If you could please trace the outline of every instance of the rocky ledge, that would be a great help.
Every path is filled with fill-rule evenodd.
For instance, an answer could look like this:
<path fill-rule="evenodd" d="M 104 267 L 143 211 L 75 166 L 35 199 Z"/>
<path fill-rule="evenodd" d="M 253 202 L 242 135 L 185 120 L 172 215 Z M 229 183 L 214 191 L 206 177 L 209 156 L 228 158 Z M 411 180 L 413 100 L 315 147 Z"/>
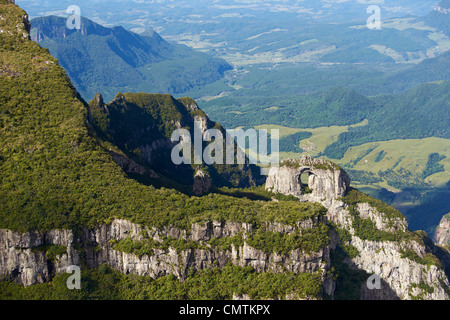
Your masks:
<path fill-rule="evenodd" d="M 0 230 L 0 277 L 14 280 L 26 286 L 49 281 L 57 274 L 65 273 L 70 265 L 82 265 L 88 268 L 97 268 L 103 265 L 107 265 L 124 274 L 133 274 L 155 278 L 172 274 L 183 280 L 190 270 L 199 270 L 215 267 L 222 267 L 229 263 L 242 267 L 251 266 L 258 272 L 293 272 L 297 274 L 306 272 L 310 273 L 319 272 L 323 275 L 323 291 L 329 295 L 333 295 L 334 281 L 326 275 L 330 268 L 330 253 L 328 243 L 316 252 L 305 252 L 299 248 L 286 253 L 268 252 L 253 248 L 245 240 L 254 230 L 252 224 L 214 221 L 202 224 L 193 224 L 190 232 L 169 226 L 162 229 L 145 228 L 125 220 L 115 220 L 110 224 L 92 230 L 84 229 L 77 238 L 70 230 L 55 230 L 45 233 L 32 232 L 23 234 L 6 230 Z M 152 254 L 140 255 L 116 249 L 115 244 L 123 240 L 138 241 L 149 239 L 161 244 L 167 238 L 189 241 L 199 244 L 201 248 L 178 249 L 174 247 L 162 248 L 155 248 Z M 265 231 L 272 232 L 290 233 L 313 228 L 324 221 L 318 218 L 302 221 L 293 226 L 276 223 L 269 223 L 262 227 Z M 243 235 L 243 242 L 239 245 L 230 244 L 231 249 L 210 245 L 209 241 L 234 237 Z M 50 258 L 48 251 L 53 247 L 59 248 L 57 254 Z"/>

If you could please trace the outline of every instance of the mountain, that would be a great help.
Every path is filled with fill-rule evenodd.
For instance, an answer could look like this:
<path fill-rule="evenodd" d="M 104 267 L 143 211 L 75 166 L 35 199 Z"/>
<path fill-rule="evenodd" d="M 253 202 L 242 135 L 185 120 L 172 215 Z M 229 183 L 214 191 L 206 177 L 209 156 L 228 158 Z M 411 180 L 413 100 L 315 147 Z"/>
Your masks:
<path fill-rule="evenodd" d="M 393 95 L 383 96 L 373 99 L 378 105 L 376 110 L 367 116 L 369 122 L 367 126 L 350 128 L 350 131 L 342 133 L 339 137 L 337 142 L 327 147 L 325 154 L 331 158 L 336 159 L 342 158 L 345 152 L 349 147 L 368 142 L 381 141 L 396 139 L 416 139 L 430 137 L 450 138 L 450 133 L 448 129 L 448 123 L 450 123 L 450 81 L 441 81 L 434 83 L 430 83 L 421 85 L 403 94 L 397 96 Z"/>
<path fill-rule="evenodd" d="M 245 187 L 256 186 L 257 182 L 265 181 L 259 173 L 260 169 L 254 165 L 250 165 L 247 158 L 244 165 L 232 164 L 227 165 L 217 164 L 200 166 L 196 165 L 174 165 L 171 159 L 171 151 L 177 143 L 171 142 L 171 134 L 178 128 L 188 129 L 193 138 L 195 122 L 201 124 L 201 132 L 203 136 L 208 129 L 219 129 L 224 138 L 228 135 L 221 125 L 210 120 L 193 99 L 187 98 L 175 99 L 168 94 L 127 93 L 123 94 L 119 93 L 108 105 L 103 102 L 103 98 L 99 93 L 90 104 L 90 117 L 94 128 L 99 137 L 115 145 L 133 161 L 175 182 L 186 185 L 194 185 L 195 172 L 199 170 L 208 174 L 213 185 L 231 187 Z M 159 183 L 153 179 L 149 179 L 152 184 Z M 208 145 L 204 141 L 202 151 Z M 140 176 L 141 181 L 145 182 L 145 177 Z M 125 165 L 130 166 L 127 161 Z"/>
<path fill-rule="evenodd" d="M 430 13 L 421 19 L 423 21 L 428 25 L 433 27 L 442 32 L 448 36 L 450 36 L 450 2 L 447 0 L 443 0 L 436 6 L 434 11 Z"/>
<path fill-rule="evenodd" d="M 352 188 L 347 174 L 338 166 L 329 161 L 306 157 L 299 161 L 287 161 L 271 169 L 265 187 L 213 189 L 201 196 L 187 194 L 170 187 L 142 183 L 133 176 L 144 174 L 157 181 L 160 177 L 154 158 L 144 156 L 145 146 L 167 136 L 174 127 L 187 127 L 195 116 L 208 121 L 190 98 L 175 99 L 169 95 L 119 93 L 106 105 L 100 93 L 88 104 L 80 97 L 56 59 L 29 38 L 29 25 L 26 13 L 8 0 L 0 0 L 0 168 L 0 299 L 7 299 L 246 299 L 450 299 L 448 251 L 434 245 L 424 232 L 410 232 L 405 218 L 395 209 Z M 80 289 L 70 290 L 67 285 L 69 279 L 68 268 L 81 267 Z M 308 185 L 301 184 L 301 175 L 308 175 Z M 129 128 L 136 121 L 137 129 Z"/>
<path fill-rule="evenodd" d="M 450 75 L 448 71 L 450 68 L 450 51 L 447 51 L 436 57 L 425 60 L 403 71 L 401 71 L 387 77 L 383 85 L 386 89 L 390 88 L 384 92 L 395 91 L 403 92 L 409 90 L 421 84 L 435 81 L 450 80 Z"/>
<path fill-rule="evenodd" d="M 51 54 L 56 57 L 67 72 L 75 86 L 85 99 L 92 98 L 97 91 L 101 91 L 107 100 L 112 99 L 117 92 L 154 92 L 178 94 L 196 86 L 207 84 L 222 78 L 224 72 L 232 68 L 225 61 L 191 49 L 185 46 L 169 43 L 159 36 L 156 32 L 149 30 L 140 35 L 136 34 L 121 27 L 106 28 L 86 18 L 81 18 L 81 29 L 68 29 L 66 25 L 67 19 L 55 16 L 39 17 L 32 20 L 32 39 L 50 50 Z"/>

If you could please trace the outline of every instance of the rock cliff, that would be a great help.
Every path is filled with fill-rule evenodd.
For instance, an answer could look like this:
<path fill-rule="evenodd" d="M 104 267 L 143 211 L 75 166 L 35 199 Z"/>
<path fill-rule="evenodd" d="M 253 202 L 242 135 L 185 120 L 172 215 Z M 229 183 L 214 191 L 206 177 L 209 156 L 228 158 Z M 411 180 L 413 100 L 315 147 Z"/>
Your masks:
<path fill-rule="evenodd" d="M 434 242 L 438 245 L 445 246 L 449 246 L 450 244 L 450 213 L 444 215 L 440 222 L 440 223 L 436 230 L 433 238 Z"/>
<path fill-rule="evenodd" d="M 54 230 L 44 233 L 35 232 L 22 234 L 0 229 L 0 277 L 14 280 L 26 286 L 49 281 L 56 275 L 65 273 L 69 266 L 82 264 L 88 268 L 98 268 L 103 265 L 108 265 L 125 274 L 129 273 L 156 278 L 170 274 L 184 280 L 189 271 L 215 267 L 222 267 L 229 263 L 242 267 L 251 266 L 258 272 L 280 272 L 309 273 L 320 272 L 323 276 L 323 289 L 326 294 L 333 295 L 334 283 L 327 273 L 330 268 L 330 253 L 328 245 L 322 247 L 316 252 L 305 252 L 298 248 L 287 253 L 267 252 L 252 247 L 245 240 L 255 231 L 253 225 L 246 223 L 239 223 L 214 221 L 203 224 L 193 224 L 190 232 L 169 226 L 162 229 L 151 228 L 143 228 L 126 220 L 117 220 L 94 229 L 83 229 L 79 236 L 75 237 L 72 231 L 62 230 Z M 162 249 L 155 248 L 152 255 L 139 255 L 115 249 L 115 244 L 123 240 L 140 241 L 149 238 L 159 243 L 168 238 L 189 241 L 202 245 L 202 248 L 192 248 L 179 250 L 173 247 Z M 297 228 L 304 230 L 316 227 L 324 219 L 312 219 L 297 223 L 297 227 L 269 223 L 262 228 L 271 232 L 293 233 Z M 233 245 L 228 249 L 208 244 L 212 240 L 232 238 L 242 234 L 243 240 L 240 245 Z M 53 257 L 49 256 L 48 251 L 51 246 L 59 247 L 61 251 Z"/>
<path fill-rule="evenodd" d="M 297 197 L 302 201 L 325 201 L 329 203 L 345 195 L 350 185 L 350 180 L 346 172 L 332 162 L 320 159 L 314 159 L 308 156 L 304 156 L 301 160 L 293 160 L 289 159 L 282 162 L 280 166 L 271 168 L 266 182 L 266 189 L 276 192 Z M 307 175 L 308 182 L 307 185 L 302 184 L 301 177 L 303 174 Z"/>
<path fill-rule="evenodd" d="M 334 252 L 340 248 L 346 252 L 343 262 L 353 271 L 365 274 L 360 281 L 359 298 L 364 299 L 421 299 L 438 300 L 449 299 L 449 282 L 444 269 L 448 261 L 439 259 L 434 255 L 436 251 L 424 237 L 409 231 L 405 217 L 388 210 L 379 202 L 349 188 L 347 175 L 341 170 L 330 175 L 332 169 L 323 167 L 332 163 L 320 161 L 320 169 L 308 166 L 320 183 L 310 185 L 320 187 L 320 193 L 303 194 L 293 180 L 284 181 L 285 174 L 297 172 L 303 168 L 282 167 L 272 170 L 268 180 L 276 182 L 279 187 L 291 183 L 285 192 L 292 195 L 291 190 L 300 190 L 298 194 L 301 201 L 315 201 L 316 197 L 331 196 L 318 201 L 327 208 L 326 216 L 306 219 L 293 225 L 269 222 L 255 229 L 255 224 L 213 221 L 201 224 L 194 223 L 189 230 L 168 226 L 159 229 L 144 227 L 126 220 L 118 219 L 94 229 L 84 229 L 75 236 L 71 230 L 54 230 L 44 233 L 32 232 L 23 234 L 6 230 L 0 230 L 0 277 L 12 279 L 26 286 L 47 281 L 56 275 L 66 272 L 68 266 L 81 264 L 89 268 L 98 268 L 105 264 L 125 274 L 129 273 L 156 278 L 171 274 L 183 280 L 190 271 L 223 266 L 229 263 L 242 267 L 251 266 L 258 272 L 322 273 L 322 292 L 332 298 L 339 288 L 339 267 L 333 259 Z M 252 237 L 260 231 L 288 235 L 317 228 L 321 225 L 331 226 L 328 239 L 316 251 L 309 251 L 298 248 L 283 252 L 259 249 L 251 245 Z M 135 244 L 152 243 L 152 253 L 140 254 L 120 245 L 130 241 Z M 189 243 L 188 247 L 163 246 L 169 238 Z M 379 286 L 371 287 L 369 281 L 378 281 Z M 311 159 L 303 159 L 302 164 Z"/>
<path fill-rule="evenodd" d="M 200 141 L 203 150 L 211 139 L 207 134 L 209 129 L 219 129 L 225 138 L 226 131 L 218 124 L 210 120 L 193 99 L 189 98 L 176 99 L 167 94 L 127 93 L 120 93 L 109 103 L 105 103 L 102 96 L 98 94 L 90 101 L 88 119 L 98 136 L 117 146 L 120 150 L 129 160 L 122 157 L 114 157 L 126 172 L 149 176 L 141 173 L 149 169 L 155 173 L 183 185 L 195 185 L 196 165 L 192 156 L 190 164 L 174 165 L 172 158 L 172 150 L 181 141 L 171 141 L 172 135 L 177 129 L 185 129 L 189 132 L 191 140 L 195 144 L 194 138 L 196 125 L 204 141 Z M 214 163 L 205 165 L 210 173 L 211 183 L 216 186 L 241 187 L 255 186 L 257 181 L 263 179 L 256 166 L 252 164 L 246 159 L 245 164 L 241 165 L 233 164 L 226 166 Z"/>
<path fill-rule="evenodd" d="M 266 188 L 268 190 L 298 197 L 300 201 L 308 201 L 319 202 L 328 209 L 327 217 L 339 232 L 338 246 L 352 250 L 353 254 L 348 254 L 344 261 L 351 269 L 365 272 L 368 276 L 373 274 L 380 279 L 380 289 L 369 290 L 366 281 L 362 281 L 360 298 L 365 299 L 449 299 L 449 282 L 442 263 L 433 255 L 434 249 L 426 245 L 424 239 L 415 233 L 409 231 L 407 221 L 401 214 L 374 200 L 353 190 L 351 196 L 345 196 L 350 190 L 350 180 L 347 174 L 332 162 L 304 157 L 300 160 L 288 160 L 282 163 L 279 168 L 272 168 L 267 179 Z M 300 178 L 303 173 L 308 173 L 308 189 L 303 185 Z M 353 195 L 359 195 L 359 199 L 352 199 Z"/>

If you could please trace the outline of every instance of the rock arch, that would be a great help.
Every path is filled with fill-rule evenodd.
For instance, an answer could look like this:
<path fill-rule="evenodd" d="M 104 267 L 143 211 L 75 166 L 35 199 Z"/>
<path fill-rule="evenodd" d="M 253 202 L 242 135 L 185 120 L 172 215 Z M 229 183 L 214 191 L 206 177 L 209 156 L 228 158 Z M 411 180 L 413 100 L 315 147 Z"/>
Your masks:
<path fill-rule="evenodd" d="M 279 167 L 272 167 L 269 171 L 266 183 L 266 189 L 274 192 L 297 197 L 301 200 L 308 201 L 314 201 L 335 200 L 344 196 L 350 185 L 350 179 L 345 171 L 344 171 L 337 165 L 329 161 L 321 159 L 314 159 L 308 156 L 304 156 L 301 160 L 295 160 L 289 159 L 282 162 Z M 301 181 L 301 176 L 306 173 L 308 174 L 308 189 L 305 189 Z"/>

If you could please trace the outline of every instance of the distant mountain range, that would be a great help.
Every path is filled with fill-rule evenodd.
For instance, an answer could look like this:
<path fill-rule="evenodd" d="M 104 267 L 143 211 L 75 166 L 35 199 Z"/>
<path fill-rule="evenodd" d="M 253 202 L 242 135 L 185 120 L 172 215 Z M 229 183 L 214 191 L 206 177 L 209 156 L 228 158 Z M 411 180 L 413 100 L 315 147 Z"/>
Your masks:
<path fill-rule="evenodd" d="M 445 0 L 441 2 L 436 6 L 434 11 L 422 18 L 423 21 L 428 25 L 438 29 L 444 33 L 448 36 L 450 36 L 450 0 Z"/>
<path fill-rule="evenodd" d="M 98 92 L 102 92 L 106 100 L 111 100 L 118 91 L 126 92 L 181 93 L 196 86 L 200 86 L 216 81 L 221 78 L 226 70 L 231 69 L 230 65 L 222 59 L 211 57 L 204 53 L 197 52 L 185 46 L 167 42 L 153 30 L 148 30 L 140 35 L 119 27 L 106 28 L 86 18 L 81 19 L 81 29 L 68 29 L 66 25 L 67 19 L 55 16 L 49 16 L 32 19 L 32 39 L 36 41 L 42 46 L 48 48 L 66 70 L 76 88 L 86 100 L 90 100 Z"/>

